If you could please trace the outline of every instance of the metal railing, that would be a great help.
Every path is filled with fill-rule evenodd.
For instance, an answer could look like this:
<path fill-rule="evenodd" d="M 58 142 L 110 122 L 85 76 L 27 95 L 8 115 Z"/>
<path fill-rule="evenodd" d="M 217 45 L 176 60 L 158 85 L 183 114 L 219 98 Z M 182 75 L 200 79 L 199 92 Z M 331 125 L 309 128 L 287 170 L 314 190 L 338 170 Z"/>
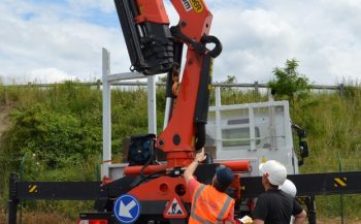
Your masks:
<path fill-rule="evenodd" d="M 211 84 L 215 87 L 223 87 L 248 88 L 252 88 L 256 90 L 261 89 L 269 89 L 268 84 L 260 83 L 256 82 L 252 83 L 231 83 L 215 82 Z M 313 90 L 333 90 L 344 91 L 345 87 L 346 86 L 342 83 L 338 85 L 326 85 L 314 84 L 310 85 L 310 89 Z M 60 84 L 61 83 L 32 83 L 30 82 L 26 84 L 7 84 L 3 86 L 10 87 L 24 87 L 28 86 L 37 87 L 42 87 L 46 88 L 53 87 Z M 147 86 L 147 82 L 141 81 L 134 81 L 128 82 L 130 81 L 126 82 L 122 82 L 112 83 L 113 86 Z M 98 80 L 94 82 L 76 82 L 77 84 L 85 86 L 95 86 L 99 88 L 103 85 L 101 80 Z M 163 86 L 166 84 L 162 82 L 157 82 L 156 85 L 159 86 Z"/>

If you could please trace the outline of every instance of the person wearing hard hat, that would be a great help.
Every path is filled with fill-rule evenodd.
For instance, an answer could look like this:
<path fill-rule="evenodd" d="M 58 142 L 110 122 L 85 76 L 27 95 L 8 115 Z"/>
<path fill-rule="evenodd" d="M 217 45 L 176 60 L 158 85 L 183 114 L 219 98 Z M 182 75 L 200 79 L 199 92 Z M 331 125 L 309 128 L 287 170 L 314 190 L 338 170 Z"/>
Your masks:
<path fill-rule="evenodd" d="M 280 190 L 289 195 L 293 198 L 295 198 L 297 193 L 297 189 L 295 185 L 291 180 L 287 179 L 286 179 L 284 183 L 280 186 L 279 187 Z"/>
<path fill-rule="evenodd" d="M 234 206 L 235 202 L 234 199 L 229 196 L 225 193 L 227 189 L 233 181 L 233 172 L 228 168 L 224 166 L 218 167 L 210 185 L 201 184 L 194 178 L 193 174 L 199 163 L 206 159 L 203 148 L 196 156 L 194 160 L 186 169 L 183 175 L 186 181 L 188 191 L 189 191 L 192 196 L 192 203 L 191 212 L 188 224 L 221 223 L 234 223 Z"/>
<path fill-rule="evenodd" d="M 290 196 L 294 199 L 295 199 L 297 193 L 297 189 L 295 185 L 291 180 L 287 179 L 286 179 L 284 183 L 280 186 L 279 187 L 280 190 Z M 290 224 L 293 224 L 294 222 L 294 216 L 291 216 L 291 219 Z"/>
<path fill-rule="evenodd" d="M 283 185 L 287 177 L 287 171 L 285 167 L 280 163 L 274 160 L 270 160 L 259 165 L 259 170 L 262 177 L 262 184 L 265 190 L 265 192 L 260 195 L 257 200 L 256 206 L 253 213 L 254 224 L 289 224 L 291 219 L 292 214 L 295 218 L 294 223 L 297 224 L 301 224 L 305 222 L 306 216 L 305 212 L 297 202 L 295 199 L 280 190 L 279 186 Z"/>

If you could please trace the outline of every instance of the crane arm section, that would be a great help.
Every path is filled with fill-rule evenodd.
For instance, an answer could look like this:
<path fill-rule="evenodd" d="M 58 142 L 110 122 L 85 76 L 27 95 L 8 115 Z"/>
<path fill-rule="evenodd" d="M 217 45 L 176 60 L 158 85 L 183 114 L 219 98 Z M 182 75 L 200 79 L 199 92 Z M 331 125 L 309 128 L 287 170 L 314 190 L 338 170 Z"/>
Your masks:
<path fill-rule="evenodd" d="M 115 0 L 116 6 L 122 27 L 133 69 L 146 75 L 153 75 L 167 72 L 169 78 L 177 74 L 181 80 L 175 101 L 168 124 L 156 139 L 155 147 L 166 153 L 168 168 L 187 166 L 194 159 L 194 151 L 204 146 L 205 140 L 205 125 L 207 121 L 209 94 L 209 89 L 211 81 L 211 71 L 212 59 L 218 56 L 221 52 L 222 48 L 221 44 L 217 38 L 209 35 L 212 22 L 212 14 L 203 0 L 170 0 L 179 16 L 179 21 L 177 25 L 169 28 L 169 20 L 162 0 Z M 181 66 L 183 44 L 187 46 L 187 50 L 184 65 L 183 73 L 179 75 Z M 206 45 L 210 43 L 214 44 L 214 48 L 209 50 Z M 169 85 L 175 84 L 169 81 Z"/>

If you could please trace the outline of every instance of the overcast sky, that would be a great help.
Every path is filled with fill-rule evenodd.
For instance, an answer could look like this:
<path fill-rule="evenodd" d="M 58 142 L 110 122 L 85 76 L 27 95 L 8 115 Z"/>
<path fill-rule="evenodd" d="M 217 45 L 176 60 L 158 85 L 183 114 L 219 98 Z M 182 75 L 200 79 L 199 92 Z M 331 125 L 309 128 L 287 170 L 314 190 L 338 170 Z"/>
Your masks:
<path fill-rule="evenodd" d="M 238 82 L 247 83 L 258 81 L 262 83 L 274 78 L 272 72 L 275 67 L 282 67 L 287 59 L 296 58 L 300 63 L 299 72 L 306 75 L 313 84 L 336 84 L 345 81 L 357 81 L 361 75 L 361 0 L 266 0 L 207 0 L 208 5 L 214 16 L 211 33 L 222 41 L 224 48 L 223 52 L 215 61 L 213 78 L 217 81 L 225 80 L 228 74 L 236 76 Z M 52 82 L 67 79 L 77 79 L 83 81 L 93 81 L 101 77 L 101 48 L 105 47 L 111 51 L 112 72 L 127 72 L 130 63 L 113 1 L 107 0 L 0 0 L 0 75 L 3 82 L 14 82 L 19 83 L 31 81 L 42 82 Z M 176 18 L 174 11 L 169 9 L 169 17 Z M 167 8 L 170 0 L 166 0 Z"/>

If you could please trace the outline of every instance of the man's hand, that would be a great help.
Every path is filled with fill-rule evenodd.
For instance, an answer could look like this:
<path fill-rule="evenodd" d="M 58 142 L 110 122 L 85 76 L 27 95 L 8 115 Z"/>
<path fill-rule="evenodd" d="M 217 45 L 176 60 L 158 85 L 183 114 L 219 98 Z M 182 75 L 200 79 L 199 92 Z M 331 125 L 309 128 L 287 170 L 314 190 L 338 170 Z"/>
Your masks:
<path fill-rule="evenodd" d="M 294 224 L 301 224 L 305 223 L 307 216 L 307 214 L 303 209 L 302 212 L 298 213 L 300 214 L 295 215 L 295 219 Z"/>
<path fill-rule="evenodd" d="M 205 160 L 206 158 L 206 156 L 204 152 L 204 148 L 202 148 L 200 152 L 196 154 L 196 155 L 193 162 L 189 164 L 185 171 L 183 175 L 184 176 L 187 183 L 192 177 L 193 179 L 193 174 L 197 167 L 199 162 L 201 162 Z"/>
<path fill-rule="evenodd" d="M 195 161 L 200 162 L 204 161 L 206 158 L 205 152 L 204 151 L 204 147 L 203 147 L 200 152 L 197 153 L 195 157 Z"/>

